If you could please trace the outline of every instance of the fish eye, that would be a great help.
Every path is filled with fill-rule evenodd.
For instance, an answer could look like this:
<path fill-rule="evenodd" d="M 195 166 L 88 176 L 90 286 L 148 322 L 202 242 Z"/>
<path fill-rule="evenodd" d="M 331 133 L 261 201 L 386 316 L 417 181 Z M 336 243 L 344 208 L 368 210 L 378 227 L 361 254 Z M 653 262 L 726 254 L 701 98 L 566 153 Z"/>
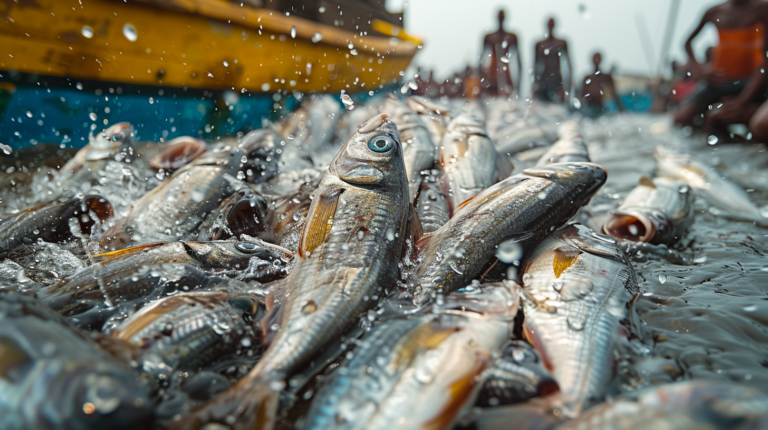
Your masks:
<path fill-rule="evenodd" d="M 254 255 L 259 258 L 265 260 L 270 260 L 273 256 L 269 249 L 261 247 L 254 243 L 246 242 L 238 242 L 235 246 L 236 249 L 246 254 Z"/>
<path fill-rule="evenodd" d="M 379 135 L 369 140 L 368 145 L 369 149 L 373 151 L 378 153 L 382 153 L 386 152 L 390 150 L 394 147 L 394 140 L 390 137 L 386 135 Z"/>

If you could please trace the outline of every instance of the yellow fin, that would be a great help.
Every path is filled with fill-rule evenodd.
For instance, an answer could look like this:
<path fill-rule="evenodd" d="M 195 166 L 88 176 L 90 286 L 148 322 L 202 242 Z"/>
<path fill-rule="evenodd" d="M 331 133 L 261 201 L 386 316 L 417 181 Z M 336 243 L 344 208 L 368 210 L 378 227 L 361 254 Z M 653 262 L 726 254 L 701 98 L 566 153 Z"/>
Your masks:
<path fill-rule="evenodd" d="M 421 429 L 428 430 L 434 430 L 450 428 L 456 417 L 466 403 L 471 399 L 474 389 L 479 382 L 478 376 L 484 372 L 490 365 L 491 359 L 490 355 L 485 351 L 476 351 L 475 362 L 472 367 L 458 377 L 449 387 L 449 400 L 435 417 L 421 424 Z"/>
<path fill-rule="evenodd" d="M 339 197 L 345 189 L 340 188 L 321 192 L 313 201 L 307 216 L 298 250 L 299 256 L 303 259 L 307 257 L 311 252 L 322 244 L 331 229 L 338 203 Z"/>
<path fill-rule="evenodd" d="M 397 352 L 390 363 L 390 368 L 396 369 L 404 365 L 409 365 L 419 352 L 436 348 L 452 334 L 460 329 L 456 326 L 442 326 L 434 321 L 429 323 L 420 325 L 412 331 L 405 337 L 397 348 Z"/>
<path fill-rule="evenodd" d="M 639 180 L 639 184 L 648 187 L 656 189 L 656 186 L 653 181 L 653 180 L 645 176 L 641 176 Z"/>
<path fill-rule="evenodd" d="M 157 242 L 159 243 L 154 243 L 136 246 L 119 250 L 95 255 L 90 257 L 94 263 L 98 263 L 107 262 L 115 259 L 120 258 L 133 253 L 139 252 L 145 249 L 149 249 L 165 245 L 168 242 Z"/>
<path fill-rule="evenodd" d="M 575 264 L 578 259 L 580 252 L 577 248 L 571 247 L 563 247 L 555 249 L 554 254 L 553 266 L 555 277 L 558 278 L 562 275 L 562 273 L 574 264 Z"/>

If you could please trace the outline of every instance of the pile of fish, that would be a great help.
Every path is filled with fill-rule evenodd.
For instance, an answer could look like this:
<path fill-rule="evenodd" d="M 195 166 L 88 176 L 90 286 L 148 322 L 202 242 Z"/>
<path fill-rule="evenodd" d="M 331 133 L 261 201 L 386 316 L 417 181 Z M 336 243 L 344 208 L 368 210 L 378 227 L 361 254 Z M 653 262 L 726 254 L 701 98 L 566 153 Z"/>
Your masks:
<path fill-rule="evenodd" d="M 589 205 L 607 181 L 608 171 L 592 161 L 584 130 L 590 125 L 557 106 L 505 101 L 458 100 L 449 105 L 417 97 L 400 98 L 389 95 L 356 106 L 324 96 L 306 97 L 298 110 L 282 121 L 213 142 L 185 136 L 165 143 L 139 142 L 133 125 L 120 123 L 89 137 L 88 144 L 74 154 L 58 149 L 20 151 L 2 160 L 0 226 L 0 429 L 193 429 L 588 428 L 768 428 L 768 396 L 731 382 L 671 378 L 663 384 L 624 371 L 628 362 L 654 356 L 653 342 L 635 306 L 641 292 L 628 248 L 685 260 L 683 241 L 695 218 L 694 196 L 708 199 L 711 214 L 760 226 L 768 222 L 742 189 L 691 155 L 658 147 L 656 177 L 637 177 L 638 186 L 604 214 Z"/>

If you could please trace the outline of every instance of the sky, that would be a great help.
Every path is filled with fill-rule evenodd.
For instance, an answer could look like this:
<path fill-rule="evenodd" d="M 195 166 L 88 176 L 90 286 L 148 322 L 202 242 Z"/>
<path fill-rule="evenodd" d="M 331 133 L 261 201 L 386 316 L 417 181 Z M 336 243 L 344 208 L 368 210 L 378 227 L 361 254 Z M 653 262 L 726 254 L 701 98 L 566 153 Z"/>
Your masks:
<path fill-rule="evenodd" d="M 506 9 L 505 30 L 518 34 L 525 78 L 522 86 L 525 92 L 529 87 L 526 70 L 532 66 L 535 42 L 543 38 L 546 32 L 546 21 L 552 15 L 557 21 L 555 35 L 568 41 L 577 80 L 593 70 L 591 58 L 593 53 L 599 50 L 603 55 L 603 69 L 616 65 L 618 73 L 648 75 L 650 69 L 638 29 L 638 21 L 653 53 L 653 71 L 657 69 L 671 0 L 508 0 L 503 2 L 494 0 L 387 0 L 390 10 L 406 9 L 405 26 L 407 30 L 425 38 L 425 45 L 413 62 L 425 69 L 433 68 L 438 78 L 443 79 L 455 71 L 463 70 L 467 63 L 477 64 L 483 36 L 497 29 L 497 13 L 500 8 Z M 688 36 L 698 23 L 706 9 L 723 1 L 701 0 L 681 0 L 671 47 L 671 59 L 687 60 L 683 45 Z M 716 43 L 717 38 L 715 28 L 706 28 L 694 43 L 694 49 L 702 58 L 705 48 Z"/>

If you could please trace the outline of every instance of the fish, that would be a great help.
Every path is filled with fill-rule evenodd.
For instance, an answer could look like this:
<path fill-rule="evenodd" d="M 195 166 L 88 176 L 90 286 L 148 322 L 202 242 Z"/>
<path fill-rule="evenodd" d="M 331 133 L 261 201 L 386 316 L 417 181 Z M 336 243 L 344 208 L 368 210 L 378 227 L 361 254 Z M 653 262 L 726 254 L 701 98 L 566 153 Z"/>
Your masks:
<path fill-rule="evenodd" d="M 0 292 L 0 394 L 0 429 L 73 429 L 100 428 L 132 430 L 138 428 L 151 428 L 153 419 L 152 406 L 144 387 L 140 385 L 129 367 L 97 346 L 89 335 L 81 332 L 43 304 L 31 297 L 20 293 Z"/>
<path fill-rule="evenodd" d="M 117 326 L 111 333 L 112 337 L 129 342 L 140 351 L 137 359 L 142 365 L 144 371 L 169 378 L 173 372 L 205 369 L 236 354 L 258 353 L 261 331 L 255 326 L 266 312 L 262 297 L 244 292 L 232 291 L 197 291 L 173 295 L 153 302 L 132 315 Z"/>
<path fill-rule="evenodd" d="M 153 292 L 159 283 L 165 285 L 161 278 L 156 277 L 144 278 L 151 266 L 174 264 L 182 264 L 224 275 L 235 271 L 239 274 L 250 271 L 251 279 L 266 282 L 274 280 L 286 275 L 285 264 L 292 254 L 286 250 L 256 239 L 249 241 L 176 242 L 148 244 L 97 255 L 92 258 L 96 263 L 66 279 L 43 290 L 39 294 L 44 303 L 56 310 L 70 314 L 81 307 L 77 305 L 82 302 L 104 302 L 112 306 L 143 297 Z"/>
<path fill-rule="evenodd" d="M 744 190 L 723 176 L 715 169 L 687 154 L 678 153 L 660 146 L 655 149 L 653 155 L 657 162 L 656 176 L 677 179 L 682 181 L 702 195 L 713 207 L 711 212 L 732 219 L 758 223 L 762 225 L 768 225 L 768 221 L 750 199 Z"/>
<path fill-rule="evenodd" d="M 637 281 L 631 264 L 615 240 L 579 225 L 571 225 L 555 232 L 536 247 L 525 264 L 523 276 L 523 310 L 525 315 L 523 327 L 525 336 L 541 355 L 547 369 L 551 371 L 560 388 L 560 402 L 565 416 L 576 416 L 601 398 L 613 375 L 613 350 L 622 335 L 628 338 L 629 332 L 620 322 L 629 318 L 628 304 L 637 292 Z"/>
<path fill-rule="evenodd" d="M 423 233 L 428 234 L 433 233 L 448 222 L 450 215 L 448 199 L 443 193 L 434 175 L 430 175 L 422 181 L 416 203 L 416 211 L 421 224 Z M 436 174 L 440 171 L 434 171 Z"/>
<path fill-rule="evenodd" d="M 560 138 L 541 156 L 536 165 L 544 165 L 553 163 L 574 162 L 589 162 L 591 161 L 587 147 L 581 134 L 578 130 L 576 124 L 571 121 L 561 125 L 558 131 Z"/>
<path fill-rule="evenodd" d="M 326 346 L 342 337 L 384 293 L 382 287 L 395 284 L 400 260 L 407 236 L 417 236 L 416 218 L 408 194 L 408 183 L 403 160 L 403 151 L 397 129 L 386 114 L 379 114 L 364 123 L 341 149 L 325 173 L 315 194 L 303 230 L 296 261 L 290 273 L 275 296 L 279 301 L 273 325 L 268 326 L 269 346 L 257 366 L 228 391 L 216 397 L 207 405 L 193 412 L 173 428 L 197 428 L 210 422 L 222 422 L 229 416 L 236 416 L 235 429 L 251 429 L 258 420 L 260 428 L 271 428 L 277 400 L 272 387 L 285 383 L 286 379 L 306 365 Z"/>
<path fill-rule="evenodd" d="M 267 226 L 266 219 L 268 215 L 267 201 L 261 194 L 246 185 L 222 201 L 216 215 L 207 217 L 201 226 L 199 236 L 199 241 L 222 240 L 232 238 L 240 238 L 243 234 L 253 238 L 265 230 Z"/>
<path fill-rule="evenodd" d="M 281 126 L 280 133 L 283 138 L 292 140 L 309 153 L 319 153 L 328 150 L 337 129 L 337 118 L 341 112 L 341 107 L 337 100 L 329 95 L 312 94 L 303 99 L 299 108 Z"/>
<path fill-rule="evenodd" d="M 266 220 L 267 229 L 258 236 L 264 240 L 276 244 L 289 250 L 295 253 L 298 249 L 302 229 L 304 224 L 312 202 L 311 198 L 319 183 L 319 180 L 302 184 L 294 194 L 284 197 L 279 198 L 274 201 L 274 209 L 268 212 Z"/>
<path fill-rule="evenodd" d="M 49 242 L 62 242 L 74 239 L 75 235 L 89 237 L 93 231 L 93 226 L 103 223 L 115 215 L 112 206 L 106 199 L 96 195 L 89 195 L 75 198 L 56 200 L 32 207 L 6 218 L 0 222 L 0 256 L 5 255 L 23 243 L 33 243 L 39 239 Z"/>
<path fill-rule="evenodd" d="M 406 99 L 406 103 L 409 108 L 420 115 L 431 134 L 433 143 L 437 146 L 442 142 L 448 126 L 451 120 L 449 108 L 440 104 L 420 96 L 413 96 Z"/>
<path fill-rule="evenodd" d="M 601 166 L 588 163 L 555 164 L 528 169 L 488 188 L 464 204 L 445 225 L 431 235 L 421 239 L 417 246 L 420 261 L 416 271 L 417 287 L 413 293 L 415 305 L 423 306 L 440 294 L 444 295 L 469 285 L 471 281 L 481 275 L 484 267 L 492 261 L 502 243 L 507 242 L 522 249 L 536 244 L 556 228 L 562 225 L 587 203 L 606 181 L 607 173 Z"/>
<path fill-rule="evenodd" d="M 406 104 L 393 97 L 388 97 L 384 103 L 382 111 L 388 114 L 397 127 L 403 144 L 404 161 L 409 184 L 409 194 L 412 202 L 416 199 L 422 180 L 422 172 L 430 170 L 436 164 L 438 151 L 435 144 L 432 140 L 432 135 L 419 115 L 408 108 Z"/>
<path fill-rule="evenodd" d="M 574 420 L 557 426 L 555 430 L 566 430 L 586 428 L 597 430 L 614 430 L 709 429 L 713 430 L 764 429 L 768 424 L 768 397 L 762 392 L 752 387 L 725 381 L 689 380 L 647 388 L 634 392 L 628 393 L 590 409 Z"/>
<path fill-rule="evenodd" d="M 108 230 L 100 242 L 101 250 L 112 251 L 147 243 L 197 239 L 201 226 L 207 217 L 216 212 L 224 199 L 249 186 L 243 182 L 256 183 L 265 181 L 276 175 L 278 158 L 275 133 L 268 129 L 261 129 L 250 133 L 242 138 L 239 144 L 233 147 L 225 146 L 207 152 L 178 170 L 168 179 L 146 194 L 134 204 L 128 216 L 120 220 Z"/>
<path fill-rule="evenodd" d="M 89 135 L 89 143 L 78 151 L 76 155 L 71 159 L 60 169 L 63 187 L 68 190 L 76 192 L 84 183 L 88 182 L 94 185 L 98 184 L 97 172 L 103 169 L 108 162 L 113 161 L 122 162 L 128 169 L 130 164 L 138 155 L 135 131 L 132 125 L 126 122 L 120 122 L 102 131 L 98 136 Z"/>
<path fill-rule="evenodd" d="M 499 181 L 507 178 L 515 167 L 506 158 L 497 152 L 482 122 L 478 119 L 463 113 L 450 122 L 444 137 L 440 151 L 440 162 L 444 171 L 441 184 L 444 193 L 448 195 L 449 207 L 453 213 L 459 205 Z"/>
<path fill-rule="evenodd" d="M 351 358 L 342 363 L 327 379 L 314 397 L 304 422 L 304 429 L 391 429 L 449 429 L 473 404 L 493 363 L 493 356 L 509 339 L 517 313 L 519 300 L 519 285 L 509 280 L 496 284 L 486 284 L 471 292 L 452 294 L 435 312 L 410 318 L 398 318 L 387 320 L 373 327 L 350 354 Z"/>
<path fill-rule="evenodd" d="M 158 153 L 150 159 L 150 166 L 154 169 L 168 171 L 173 171 L 178 169 L 192 161 L 207 151 L 207 144 L 203 140 L 187 136 L 183 136 L 174 139 L 166 143 Z"/>
<path fill-rule="evenodd" d="M 681 239 L 693 222 L 693 193 L 688 185 L 681 181 L 664 178 L 651 179 L 646 177 L 641 177 L 638 185 L 626 196 L 621 204 L 612 214 L 602 227 L 603 232 L 617 240 L 626 240 L 671 246 Z"/>

